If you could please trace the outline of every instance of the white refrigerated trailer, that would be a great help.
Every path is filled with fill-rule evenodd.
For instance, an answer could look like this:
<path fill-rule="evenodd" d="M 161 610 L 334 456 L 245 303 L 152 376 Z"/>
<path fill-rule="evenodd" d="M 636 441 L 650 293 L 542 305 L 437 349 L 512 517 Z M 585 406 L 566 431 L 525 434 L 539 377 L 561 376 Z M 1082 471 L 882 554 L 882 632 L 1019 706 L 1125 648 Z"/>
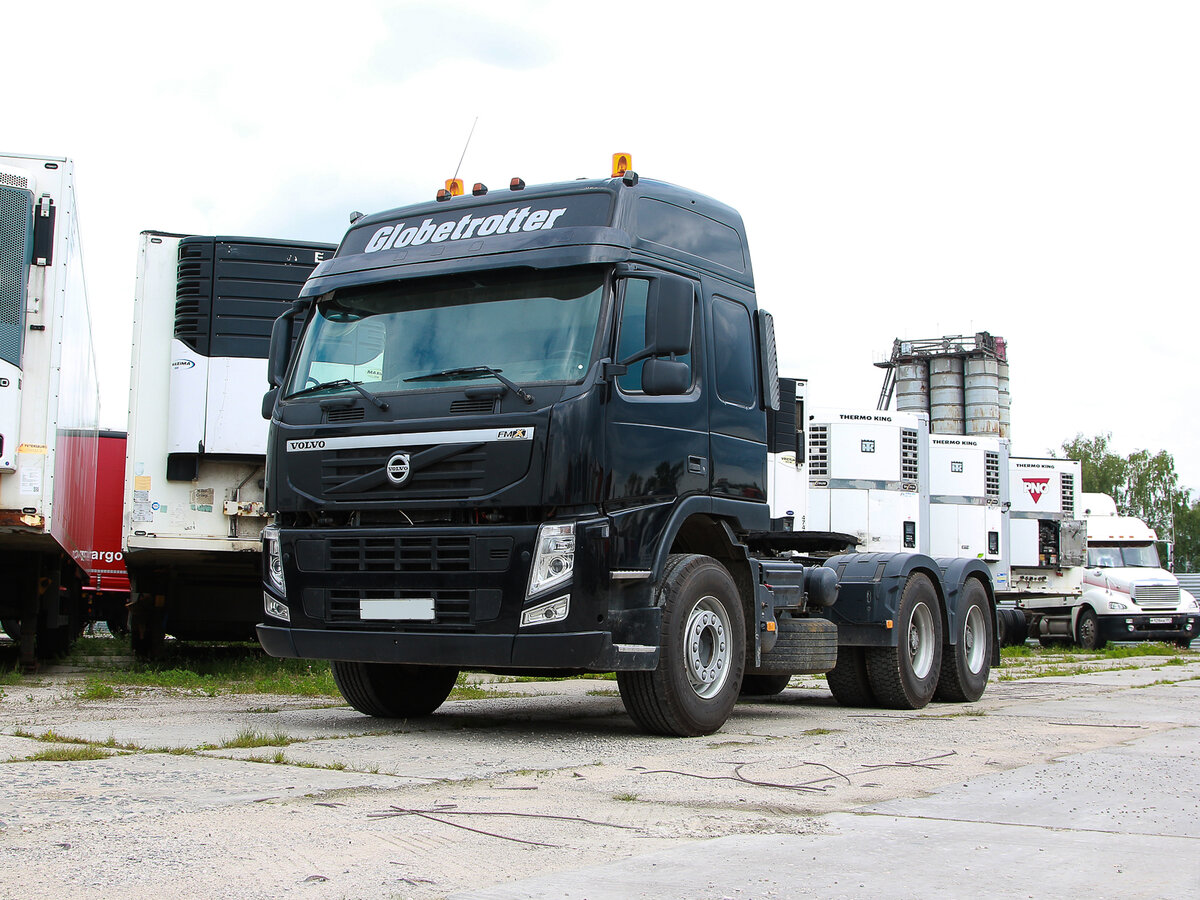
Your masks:
<path fill-rule="evenodd" d="M 0 594 L 0 624 L 20 645 L 21 664 L 32 668 L 36 659 L 62 653 L 80 631 L 87 611 L 82 589 L 87 577 L 79 561 L 83 550 L 91 546 L 93 497 L 95 492 L 99 396 L 84 275 L 72 161 L 62 157 L 0 154 L 0 565 L 5 573 Z"/>
<path fill-rule="evenodd" d="M 130 629 L 136 653 L 153 656 L 166 633 L 184 640 L 251 640 L 262 609 L 260 574 L 264 463 L 267 426 L 261 415 L 261 388 L 266 382 L 267 345 L 273 320 L 289 306 L 315 264 L 333 252 L 333 245 L 248 237 L 192 236 L 150 231 L 141 234 L 135 298 L 122 549 L 131 580 Z"/>

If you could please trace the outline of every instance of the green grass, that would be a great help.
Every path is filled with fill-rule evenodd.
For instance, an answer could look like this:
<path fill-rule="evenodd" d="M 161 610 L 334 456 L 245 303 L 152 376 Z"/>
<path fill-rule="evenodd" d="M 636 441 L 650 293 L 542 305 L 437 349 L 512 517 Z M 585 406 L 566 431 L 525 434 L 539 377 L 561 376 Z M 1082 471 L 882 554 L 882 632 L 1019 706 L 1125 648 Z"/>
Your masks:
<path fill-rule="evenodd" d="M 108 682 L 90 675 L 86 680 L 84 686 L 75 692 L 75 696 L 79 699 L 100 701 L 113 699 L 122 696 L 123 692 Z"/>
<path fill-rule="evenodd" d="M 117 687 L 140 688 L 156 688 L 209 696 L 228 694 L 274 694 L 309 697 L 340 697 L 328 661 L 271 658 L 255 645 L 196 646 L 190 644 L 170 647 L 164 660 L 151 662 L 128 661 L 122 665 L 107 665 L 98 672 L 88 676 L 85 699 L 109 699 L 119 695 Z M 114 640 L 96 638 L 91 641 Z"/>
<path fill-rule="evenodd" d="M 474 700 L 524 696 L 522 693 L 493 689 L 486 683 L 480 684 L 467 682 L 468 673 L 460 672 L 457 677 L 455 686 L 449 696 L 448 700 Z"/>
<path fill-rule="evenodd" d="M 1107 659 L 1122 659 L 1151 656 L 1177 657 L 1188 652 L 1174 645 L 1156 642 L 1132 644 L 1110 644 L 1102 650 L 1087 650 L 1067 644 L 1049 647 L 1029 644 L 1001 648 L 1002 659 L 1036 659 L 1050 657 L 1069 657 L 1084 658 L 1088 661 Z"/>
<path fill-rule="evenodd" d="M 109 758 L 112 754 L 95 744 L 79 744 L 70 746 L 49 748 L 22 758 L 11 757 L 8 762 L 71 762 L 96 760 Z"/>
<path fill-rule="evenodd" d="M 286 746 L 297 740 L 282 732 L 277 732 L 271 735 L 251 729 L 243 729 L 232 738 L 227 739 L 212 749 L 255 748 L 273 746 Z"/>

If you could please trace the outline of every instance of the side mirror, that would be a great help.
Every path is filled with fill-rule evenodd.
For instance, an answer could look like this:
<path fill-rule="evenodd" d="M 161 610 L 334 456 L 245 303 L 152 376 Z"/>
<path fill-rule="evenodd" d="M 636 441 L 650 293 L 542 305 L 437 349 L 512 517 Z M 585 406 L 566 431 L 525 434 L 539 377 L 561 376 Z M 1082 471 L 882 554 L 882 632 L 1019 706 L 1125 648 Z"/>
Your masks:
<path fill-rule="evenodd" d="M 278 388 L 283 384 L 291 351 L 295 316 L 307 308 L 307 301 L 298 301 L 275 320 L 272 326 L 269 348 L 267 373 L 269 387 Z"/>
<path fill-rule="evenodd" d="M 690 366 L 684 362 L 658 358 L 649 358 L 642 365 L 642 389 L 646 395 L 681 395 L 687 393 L 691 384 L 691 375 Z"/>
<path fill-rule="evenodd" d="M 694 289 L 692 280 L 677 275 L 663 274 L 651 282 L 647 298 L 645 334 L 646 348 L 655 356 L 684 355 L 691 351 L 694 302 Z"/>
<path fill-rule="evenodd" d="M 271 419 L 276 402 L 280 391 L 280 387 L 273 387 L 264 394 L 262 402 L 261 411 L 262 417 L 267 420 Z"/>

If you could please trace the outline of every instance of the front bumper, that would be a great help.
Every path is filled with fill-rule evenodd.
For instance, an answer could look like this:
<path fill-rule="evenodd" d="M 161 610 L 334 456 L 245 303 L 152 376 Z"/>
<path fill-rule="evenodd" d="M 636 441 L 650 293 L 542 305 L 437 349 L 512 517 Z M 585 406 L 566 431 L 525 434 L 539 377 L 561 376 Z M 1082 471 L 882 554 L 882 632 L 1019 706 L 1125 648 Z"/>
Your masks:
<path fill-rule="evenodd" d="M 614 645 L 611 633 L 602 631 L 546 634 L 492 635 L 468 635 L 448 633 L 401 634 L 392 632 L 340 631 L 260 624 L 256 629 L 260 643 L 270 656 L 450 666 L 458 668 L 610 671 L 655 668 L 658 654 L 652 646 Z"/>
<path fill-rule="evenodd" d="M 1109 641 L 1150 641 L 1177 642 L 1183 640 L 1193 640 L 1200 636 L 1200 615 L 1193 613 L 1164 613 L 1152 615 L 1146 614 L 1100 616 L 1098 622 L 1101 637 Z"/>

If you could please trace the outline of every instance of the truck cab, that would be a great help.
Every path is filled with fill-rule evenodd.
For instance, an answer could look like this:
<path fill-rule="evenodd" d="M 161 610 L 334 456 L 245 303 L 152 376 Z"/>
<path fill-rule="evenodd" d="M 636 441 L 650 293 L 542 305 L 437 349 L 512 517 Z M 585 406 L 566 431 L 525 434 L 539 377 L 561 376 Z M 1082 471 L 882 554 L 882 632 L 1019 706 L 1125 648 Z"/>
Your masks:
<path fill-rule="evenodd" d="M 374 715 L 422 715 L 441 705 L 461 669 L 536 672 L 616 672 L 626 707 L 643 730 L 671 734 L 708 734 L 724 723 L 745 680 L 779 690 L 793 672 L 829 672 L 838 662 L 839 634 L 879 651 L 878 698 L 910 708 L 929 702 L 938 686 L 943 646 L 962 646 L 956 597 L 970 597 L 973 623 L 987 619 L 986 569 L 945 589 L 936 562 L 913 553 L 823 561 L 800 557 L 809 540 L 768 503 L 769 417 L 798 465 L 794 391 L 782 426 L 772 318 L 758 307 L 744 226 L 737 211 L 701 194 L 621 170 L 611 178 L 527 188 L 519 178 L 495 195 L 484 188 L 358 219 L 331 260 L 320 263 L 271 335 L 266 502 L 275 519 L 265 531 L 263 646 L 274 655 L 332 659 L 341 692 L 356 708 Z M 952 667 L 942 686 L 958 699 L 975 699 L 986 684 L 990 632 L 981 635 L 968 670 Z M 857 698 L 875 697 L 857 658 L 848 677 Z M 855 605 L 841 626 L 825 615 L 838 595 Z M 899 609 L 903 593 L 921 628 L 913 637 Z M 908 649 L 921 648 L 916 671 Z"/>
<path fill-rule="evenodd" d="M 1181 587 L 1175 576 L 1161 567 L 1156 544 L 1157 533 L 1136 517 L 1118 515 L 1115 503 L 1106 494 L 1081 494 L 1087 526 L 1087 562 L 1079 571 L 1082 595 L 1075 622 L 1075 630 L 1080 644 L 1088 648 L 1102 647 L 1107 641 L 1154 640 L 1173 642 L 1186 647 L 1200 632 L 1200 609 L 1195 598 Z"/>

